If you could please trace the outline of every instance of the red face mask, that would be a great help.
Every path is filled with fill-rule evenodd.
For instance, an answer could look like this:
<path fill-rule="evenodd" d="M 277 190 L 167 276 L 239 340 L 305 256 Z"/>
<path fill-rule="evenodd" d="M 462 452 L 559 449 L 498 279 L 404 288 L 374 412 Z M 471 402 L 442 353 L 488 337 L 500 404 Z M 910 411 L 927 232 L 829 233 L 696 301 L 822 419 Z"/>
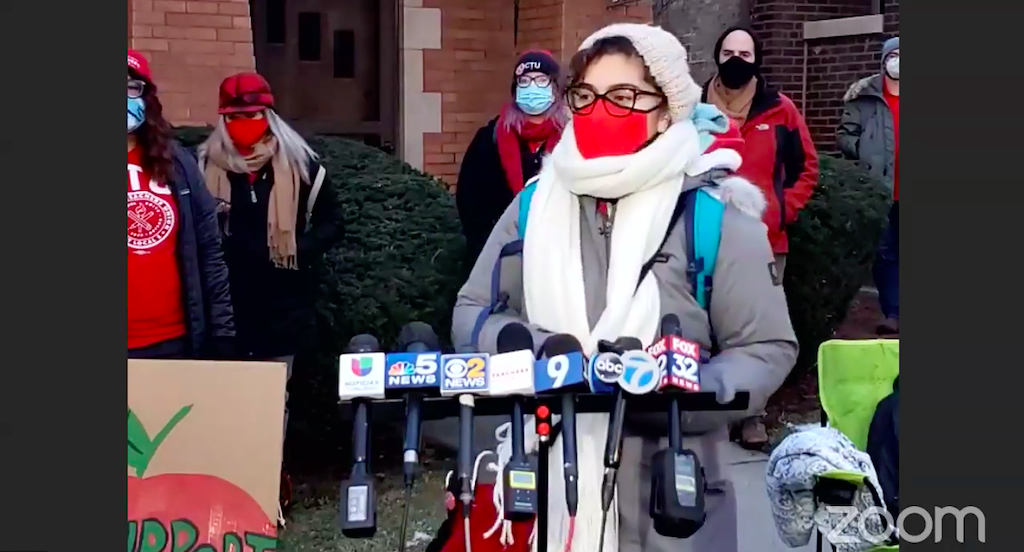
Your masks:
<path fill-rule="evenodd" d="M 628 155 L 636 152 L 648 141 L 647 114 L 633 111 L 623 117 L 612 116 L 609 112 L 605 99 L 599 98 L 591 111 L 587 114 L 577 113 L 573 115 L 573 128 L 578 149 L 583 159 L 591 159 L 600 157 Z"/>
<path fill-rule="evenodd" d="M 268 129 L 268 122 L 266 118 L 253 119 L 251 118 L 238 118 L 226 122 L 226 126 L 227 132 L 235 145 L 240 150 L 250 150 L 255 144 L 259 142 L 266 133 Z"/>

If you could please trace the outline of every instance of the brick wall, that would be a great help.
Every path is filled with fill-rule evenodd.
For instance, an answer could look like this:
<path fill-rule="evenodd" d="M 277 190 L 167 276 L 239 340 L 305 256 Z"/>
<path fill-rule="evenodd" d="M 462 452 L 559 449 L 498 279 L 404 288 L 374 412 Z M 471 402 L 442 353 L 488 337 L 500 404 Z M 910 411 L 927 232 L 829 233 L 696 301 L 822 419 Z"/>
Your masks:
<path fill-rule="evenodd" d="M 559 60 L 563 59 L 563 51 L 565 47 L 563 40 L 564 5 L 562 0 L 519 0 L 520 5 L 516 51 L 523 51 L 529 49 L 542 49 L 550 51 Z"/>
<path fill-rule="evenodd" d="M 756 0 L 751 13 L 751 26 L 763 40 L 765 50 L 764 73 L 770 82 L 792 98 L 804 113 L 805 119 L 820 153 L 836 153 L 835 131 L 841 115 L 843 94 L 854 81 L 879 71 L 881 45 L 884 39 L 898 33 L 898 0 L 884 0 L 885 20 L 885 35 L 849 36 L 808 41 L 807 75 L 807 99 L 802 98 L 803 56 L 802 22 L 869 15 L 873 12 L 871 0 Z"/>
<path fill-rule="evenodd" d="M 660 12 L 655 14 L 656 23 L 675 34 L 687 49 L 690 72 L 695 81 L 703 85 L 717 72 L 713 49 L 718 38 L 724 29 L 736 25 L 749 25 L 752 0 L 659 0 L 664 7 Z"/>
<path fill-rule="evenodd" d="M 651 0 L 520 0 L 519 18 L 516 51 L 538 48 L 551 51 L 556 58 L 566 65 L 583 40 L 598 29 L 611 23 L 622 22 L 650 23 L 652 19 Z"/>
<path fill-rule="evenodd" d="M 581 42 L 591 34 L 601 28 L 610 24 L 622 22 L 641 23 L 650 23 L 653 19 L 651 0 L 564 0 L 563 33 L 563 42 L 564 46 L 563 59 L 567 62 L 577 50 Z"/>
<path fill-rule="evenodd" d="M 128 0 L 129 23 L 128 44 L 149 58 L 164 108 L 165 117 L 174 125 L 200 125 L 214 122 L 216 115 L 217 88 L 222 78 L 239 71 L 255 69 L 248 0 Z"/>
<path fill-rule="evenodd" d="M 440 133 L 426 133 L 423 138 L 424 170 L 454 185 L 465 150 L 477 130 L 496 115 L 509 98 L 513 65 L 518 53 L 529 48 L 550 49 L 558 59 L 566 60 L 585 37 L 602 26 L 619 21 L 651 22 L 650 0 L 624 1 L 621 6 L 608 7 L 608 0 L 520 0 L 518 36 L 515 31 L 515 9 L 512 0 L 422 0 L 422 7 L 441 9 L 441 49 L 423 51 L 423 92 L 439 92 L 442 96 L 442 128 Z"/>

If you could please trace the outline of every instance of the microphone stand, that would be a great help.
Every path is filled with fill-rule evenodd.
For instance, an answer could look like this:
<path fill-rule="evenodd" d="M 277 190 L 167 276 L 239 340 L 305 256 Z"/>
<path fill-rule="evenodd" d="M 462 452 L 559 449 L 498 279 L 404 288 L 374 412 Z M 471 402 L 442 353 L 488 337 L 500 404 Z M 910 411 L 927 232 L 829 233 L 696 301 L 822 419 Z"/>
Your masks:
<path fill-rule="evenodd" d="M 419 459 L 418 452 L 420 447 L 421 413 L 424 394 L 418 391 L 412 391 L 406 395 L 406 426 L 404 443 L 403 460 L 404 501 L 403 516 L 400 528 L 400 535 L 399 548 L 400 552 L 405 552 L 408 523 L 410 512 L 411 497 L 414 486 L 417 467 Z"/>
<path fill-rule="evenodd" d="M 617 387 L 615 393 L 615 402 L 609 420 L 609 430 L 604 457 L 605 468 L 602 483 L 601 495 L 602 519 L 600 526 L 600 542 L 598 552 L 603 552 L 608 515 L 614 497 L 617 477 L 617 472 L 621 462 L 622 432 L 626 410 L 626 399 L 623 391 Z"/>
<path fill-rule="evenodd" d="M 465 544 L 466 552 L 471 552 L 470 523 L 470 515 L 474 497 L 473 493 L 471 475 L 473 462 L 472 457 L 473 451 L 472 446 L 474 396 L 470 394 L 462 394 L 457 397 L 460 404 L 459 421 L 459 430 L 458 473 L 460 480 L 460 494 L 459 498 L 462 505 L 463 522 L 465 535 Z"/>
<path fill-rule="evenodd" d="M 550 441 L 546 442 L 539 442 L 538 451 L 538 488 L 542 490 L 538 495 L 538 514 L 536 523 L 537 529 L 537 552 L 548 552 L 547 548 L 548 524 L 548 507 L 549 471 L 548 466 Z"/>
<path fill-rule="evenodd" d="M 669 443 L 669 447 L 672 451 L 677 453 L 682 451 L 682 427 L 679 400 L 677 396 L 673 395 L 670 401 L 668 413 Z"/>
<path fill-rule="evenodd" d="M 605 468 L 602 483 L 601 499 L 602 503 L 602 519 L 600 527 L 600 536 L 598 552 L 603 552 L 607 525 L 607 519 L 615 493 L 618 467 L 620 467 L 624 420 L 627 402 L 625 393 L 620 386 L 616 385 L 615 392 L 615 401 L 609 419 L 609 427 L 604 456 L 604 462 Z M 627 349 L 642 349 L 642 344 L 634 338 L 621 338 L 614 343 L 599 342 L 599 351 L 623 355 Z"/>

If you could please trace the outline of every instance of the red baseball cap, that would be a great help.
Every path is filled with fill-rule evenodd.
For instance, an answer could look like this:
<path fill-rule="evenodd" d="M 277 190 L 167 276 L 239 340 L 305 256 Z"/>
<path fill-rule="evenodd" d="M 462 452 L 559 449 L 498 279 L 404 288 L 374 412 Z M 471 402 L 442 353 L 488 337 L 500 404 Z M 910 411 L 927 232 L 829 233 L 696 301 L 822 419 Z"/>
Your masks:
<path fill-rule="evenodd" d="M 148 60 L 139 52 L 132 49 L 127 49 L 127 67 L 146 79 L 152 81 L 152 76 Z"/>
<path fill-rule="evenodd" d="M 260 75 L 256 73 L 240 73 L 228 77 L 221 83 L 219 91 L 219 106 L 218 113 L 223 114 L 256 112 L 269 108 L 274 108 L 275 102 L 269 83 Z"/>

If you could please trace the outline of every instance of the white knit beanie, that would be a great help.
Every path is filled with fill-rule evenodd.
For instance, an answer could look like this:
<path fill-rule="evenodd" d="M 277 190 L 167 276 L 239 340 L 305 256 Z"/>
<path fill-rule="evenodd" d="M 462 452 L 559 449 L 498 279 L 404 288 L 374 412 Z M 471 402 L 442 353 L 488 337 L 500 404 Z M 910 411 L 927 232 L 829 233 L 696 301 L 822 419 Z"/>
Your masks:
<path fill-rule="evenodd" d="M 579 50 L 587 49 L 600 39 L 618 36 L 622 36 L 630 41 L 640 56 L 658 85 L 666 95 L 670 116 L 673 123 L 689 118 L 693 107 L 699 102 L 702 91 L 689 74 L 687 51 L 674 35 L 657 26 L 631 23 L 620 23 L 607 26 L 595 32 L 584 40 Z"/>

